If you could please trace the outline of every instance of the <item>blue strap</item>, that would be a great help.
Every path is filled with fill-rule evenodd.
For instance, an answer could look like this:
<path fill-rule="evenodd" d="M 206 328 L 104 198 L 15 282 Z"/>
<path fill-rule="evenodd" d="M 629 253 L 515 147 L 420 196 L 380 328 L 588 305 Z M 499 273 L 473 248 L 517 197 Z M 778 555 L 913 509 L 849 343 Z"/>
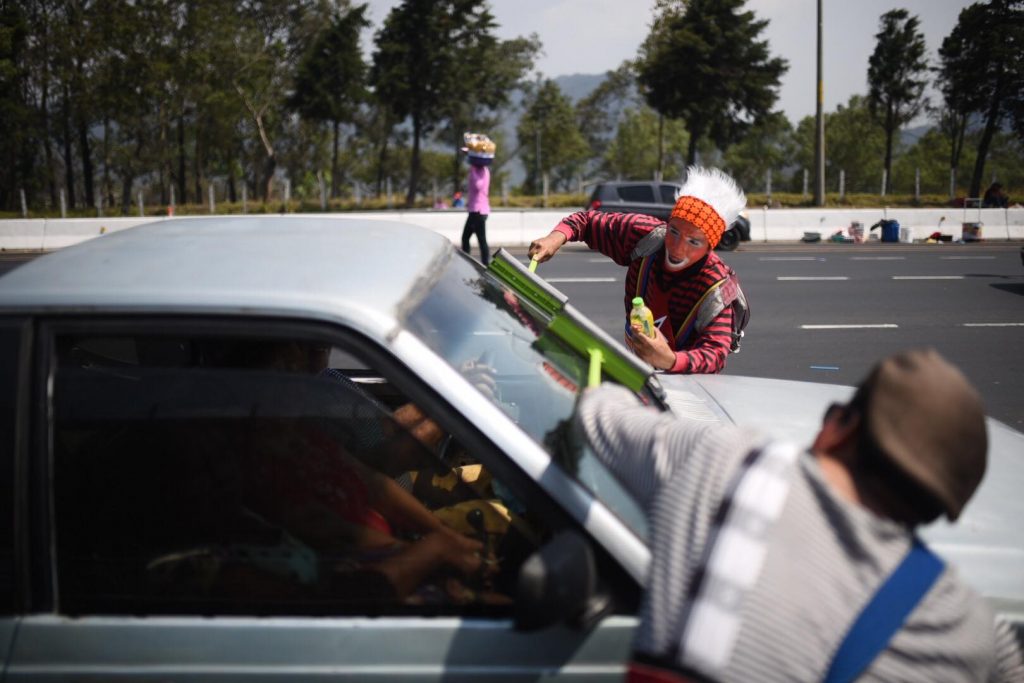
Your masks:
<path fill-rule="evenodd" d="M 843 683 L 856 679 L 871 663 L 886 646 L 921 599 L 929 590 L 943 570 L 945 564 L 915 536 L 912 547 L 901 563 L 878 590 L 851 627 L 833 659 L 824 681 L 828 683 Z"/>

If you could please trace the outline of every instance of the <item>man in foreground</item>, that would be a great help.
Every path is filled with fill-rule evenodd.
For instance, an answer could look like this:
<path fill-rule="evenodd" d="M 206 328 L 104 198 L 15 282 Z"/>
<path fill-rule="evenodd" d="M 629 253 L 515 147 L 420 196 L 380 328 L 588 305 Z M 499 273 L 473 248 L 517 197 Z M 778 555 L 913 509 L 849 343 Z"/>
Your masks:
<path fill-rule="evenodd" d="M 1024 681 L 1024 663 L 1008 624 L 995 621 L 991 608 L 915 537 L 915 529 L 943 514 L 955 521 L 981 481 L 986 467 L 987 438 L 981 399 L 962 374 L 932 350 L 896 354 L 877 365 L 847 404 L 830 406 L 809 452 L 738 428 L 694 423 L 639 406 L 629 391 L 611 385 L 586 393 L 580 411 L 581 426 L 596 455 L 607 463 L 647 510 L 652 560 L 630 678 L 635 681 L 713 680 L 725 681 L 919 680 Z M 868 627 L 856 625 L 867 612 Z"/>

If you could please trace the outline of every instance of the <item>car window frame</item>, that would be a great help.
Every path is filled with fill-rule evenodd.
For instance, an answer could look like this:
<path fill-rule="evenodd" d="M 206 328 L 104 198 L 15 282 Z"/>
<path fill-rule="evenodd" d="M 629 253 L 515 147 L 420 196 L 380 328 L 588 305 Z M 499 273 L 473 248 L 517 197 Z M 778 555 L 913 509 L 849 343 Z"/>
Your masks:
<path fill-rule="evenodd" d="M 35 347 L 38 360 L 35 385 L 47 388 L 36 405 L 38 435 L 31 460 L 39 464 L 31 474 L 33 519 L 37 520 L 33 534 L 33 569 L 37 578 L 28 610 L 61 613 L 55 537 L 55 498 L 52 486 L 53 462 L 52 435 L 54 424 L 52 395 L 57 359 L 55 339 L 66 334 L 110 335 L 227 336 L 273 338 L 300 338 L 337 345 L 357 354 L 368 364 L 374 367 L 412 402 L 432 406 L 431 416 L 475 455 L 528 506 L 541 515 L 552 534 L 567 528 L 586 535 L 594 549 L 601 572 L 619 603 L 630 605 L 636 601 L 639 587 L 624 568 L 534 481 L 503 453 L 485 434 L 445 401 L 443 397 L 417 377 L 414 371 L 378 344 L 355 331 L 340 324 L 282 317 L 238 317 L 218 315 L 110 315 L 49 317 L 38 321 Z M 303 615 L 296 618 L 364 618 L 362 615 Z M 396 618 L 425 618 L 425 614 L 392 615 Z M 216 615 L 218 619 L 236 618 L 231 615 Z"/>
<path fill-rule="evenodd" d="M 13 379 L 5 421 L 9 420 L 10 432 L 4 436 L 4 442 L 0 449 L 0 464 L 9 478 L 9 490 L 0 491 L 0 504 L 7 506 L 6 514 L 0 517 L 9 528 L 11 547 L 10 565 L 7 569 L 10 573 L 11 591 L 9 604 L 6 597 L 0 604 L 0 617 L 8 617 L 23 613 L 27 598 L 27 583 L 31 576 L 32 568 L 27 564 L 30 556 L 25 546 L 28 536 L 21 522 L 25 517 L 27 494 L 24 484 L 26 480 L 22 473 L 27 465 L 27 457 L 31 435 L 30 411 L 32 358 L 32 324 L 29 316 L 0 316 L 0 335 L 9 335 L 16 352 L 3 360 L 13 364 L 11 375 Z"/>

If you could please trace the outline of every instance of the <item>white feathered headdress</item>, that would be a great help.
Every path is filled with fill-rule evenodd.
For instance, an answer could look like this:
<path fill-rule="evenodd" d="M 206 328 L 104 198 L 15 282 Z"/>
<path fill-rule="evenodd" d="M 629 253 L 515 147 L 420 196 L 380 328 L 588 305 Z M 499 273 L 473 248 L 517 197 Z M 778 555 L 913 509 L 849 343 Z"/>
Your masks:
<path fill-rule="evenodd" d="M 740 213 L 746 206 L 746 196 L 732 178 L 716 168 L 707 168 L 699 166 L 690 166 L 687 171 L 686 179 L 679 193 L 680 198 L 688 196 L 697 198 L 709 205 L 724 222 L 726 228 L 732 224 Z"/>

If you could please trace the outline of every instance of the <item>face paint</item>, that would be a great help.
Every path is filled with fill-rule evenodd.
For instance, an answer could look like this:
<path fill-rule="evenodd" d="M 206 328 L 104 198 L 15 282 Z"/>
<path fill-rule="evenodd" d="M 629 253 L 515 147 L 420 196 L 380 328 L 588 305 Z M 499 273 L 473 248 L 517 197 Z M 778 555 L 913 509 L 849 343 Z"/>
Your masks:
<path fill-rule="evenodd" d="M 671 272 L 677 272 L 682 270 L 703 258 L 709 252 L 709 246 L 707 238 L 702 231 L 691 223 L 680 218 L 673 218 L 669 220 L 665 241 L 665 268 Z"/>

